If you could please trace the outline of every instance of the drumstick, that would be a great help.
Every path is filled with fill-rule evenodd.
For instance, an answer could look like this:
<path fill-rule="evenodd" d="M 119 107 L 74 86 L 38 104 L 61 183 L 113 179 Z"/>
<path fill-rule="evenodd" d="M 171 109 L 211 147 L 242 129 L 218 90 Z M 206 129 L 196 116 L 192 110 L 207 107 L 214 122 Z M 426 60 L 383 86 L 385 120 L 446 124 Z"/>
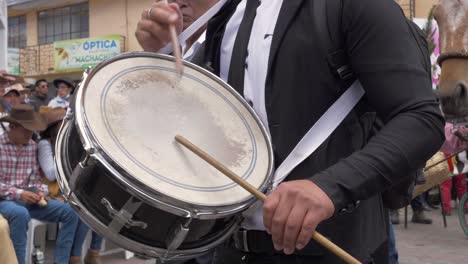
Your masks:
<path fill-rule="evenodd" d="M 185 138 L 179 135 L 175 135 L 175 140 L 184 146 L 231 179 L 233 181 L 249 192 L 262 202 L 266 201 L 266 195 L 261 192 L 253 186 L 226 167 L 221 163 L 212 157 L 207 153 L 195 145 Z M 312 238 L 320 244 L 335 254 L 347 263 L 354 264 L 358 264 L 362 262 L 360 262 L 348 253 L 329 240 L 318 232 L 314 232 Z"/>
<path fill-rule="evenodd" d="M 175 62 L 176 70 L 179 75 L 179 77 L 181 77 L 183 73 L 183 65 L 182 61 L 181 48 L 179 44 L 178 38 L 174 24 L 170 24 L 169 27 L 173 49 L 176 61 Z M 167 0 L 163 0 L 164 3 L 168 5 L 169 4 Z"/>

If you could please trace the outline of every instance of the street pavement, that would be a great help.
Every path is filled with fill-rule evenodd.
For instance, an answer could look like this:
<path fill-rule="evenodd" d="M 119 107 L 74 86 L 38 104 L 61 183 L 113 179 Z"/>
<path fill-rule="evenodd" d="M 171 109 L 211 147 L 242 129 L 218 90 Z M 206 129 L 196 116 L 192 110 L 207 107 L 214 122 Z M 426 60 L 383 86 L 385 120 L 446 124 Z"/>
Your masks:
<path fill-rule="evenodd" d="M 400 210 L 401 225 L 395 225 L 396 242 L 399 255 L 400 264 L 468 264 L 468 237 L 463 232 L 459 224 L 457 211 L 453 210 L 451 216 L 447 216 L 447 228 L 444 228 L 443 221 L 440 210 L 429 212 L 429 216 L 433 218 L 433 224 L 429 225 L 417 224 L 411 223 L 411 211 L 409 208 L 408 213 L 408 227 L 404 229 L 404 210 Z"/>

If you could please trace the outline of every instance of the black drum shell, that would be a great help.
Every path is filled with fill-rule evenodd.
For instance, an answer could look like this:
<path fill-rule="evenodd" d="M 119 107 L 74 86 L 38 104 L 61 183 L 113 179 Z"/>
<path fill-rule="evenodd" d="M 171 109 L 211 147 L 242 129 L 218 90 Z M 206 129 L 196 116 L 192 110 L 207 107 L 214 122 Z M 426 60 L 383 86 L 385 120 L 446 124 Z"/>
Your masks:
<path fill-rule="evenodd" d="M 113 220 L 106 208 L 101 202 L 103 198 L 107 199 L 117 210 L 123 207 L 128 200 L 141 201 L 134 196 L 101 165 L 98 163 L 77 177 L 71 190 L 81 203 L 100 223 L 95 224 L 109 225 Z M 142 206 L 135 212 L 132 219 L 136 221 L 147 223 L 147 228 L 143 229 L 138 227 L 123 227 L 119 233 L 123 236 L 133 241 L 160 249 L 166 249 L 166 240 L 175 226 L 184 222 L 187 219 L 162 210 L 143 202 Z M 190 230 L 186 238 L 178 250 L 188 250 L 203 247 L 221 238 L 225 233 L 229 229 L 236 223 L 236 216 L 226 217 L 226 218 L 202 220 L 198 219 L 192 219 L 190 226 Z M 70 176 L 75 167 L 85 158 L 85 152 L 79 137 L 76 126 L 70 121 L 67 131 L 62 131 L 65 135 L 67 139 L 62 146 L 63 153 L 67 153 L 64 164 L 70 165 L 64 170 L 70 172 L 66 178 L 70 181 Z M 93 228 L 93 223 L 89 223 L 91 228 Z M 104 232 L 103 236 L 106 237 Z"/>

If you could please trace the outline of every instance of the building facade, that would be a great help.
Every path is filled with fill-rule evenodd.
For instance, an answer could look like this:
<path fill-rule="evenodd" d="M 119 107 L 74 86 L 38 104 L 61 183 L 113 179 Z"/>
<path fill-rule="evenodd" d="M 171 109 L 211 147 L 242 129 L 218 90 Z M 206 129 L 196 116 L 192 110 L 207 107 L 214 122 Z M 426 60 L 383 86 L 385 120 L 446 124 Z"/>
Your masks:
<path fill-rule="evenodd" d="M 6 30 L 8 22 L 8 59 L 10 72 L 32 78 L 51 78 L 70 75 L 77 79 L 84 69 L 94 65 L 97 60 L 122 52 L 141 50 L 134 33 L 143 10 L 149 6 L 155 0 L 13 0 L 8 0 L 8 19 L 1 19 L 2 13 L 0 11 L 0 34 Z M 426 18 L 431 8 L 438 0 L 397 0 L 408 17 Z M 76 46 L 84 47 L 94 45 L 95 49 L 76 51 Z M 6 49 L 1 42 L 0 49 Z M 116 40 L 119 47 L 114 46 Z M 76 52 L 81 57 L 69 57 L 76 56 Z M 4 4 L 5 0 L 0 0 Z M 65 65 L 68 61 L 69 65 Z"/>
<path fill-rule="evenodd" d="M 398 3 L 402 8 L 406 16 L 410 18 L 427 18 L 429 13 L 431 9 L 439 0 L 396 0 Z"/>
<path fill-rule="evenodd" d="M 85 68 L 95 65 L 97 61 L 101 60 L 119 53 L 130 51 L 137 51 L 142 50 L 134 35 L 137 24 L 141 16 L 142 11 L 150 6 L 153 0 L 16 0 L 8 0 L 8 52 L 10 61 L 17 62 L 10 69 L 23 76 L 35 79 L 43 78 L 50 79 L 58 77 L 70 77 L 78 80 Z"/>
<path fill-rule="evenodd" d="M 440 1 L 438 0 L 414 0 L 415 2 L 415 18 L 427 18 L 431 9 L 435 5 Z"/>
<path fill-rule="evenodd" d="M 7 32 L 8 25 L 7 24 L 8 20 L 7 17 L 6 0 L 0 0 L 0 69 L 6 69 L 7 67 Z"/>

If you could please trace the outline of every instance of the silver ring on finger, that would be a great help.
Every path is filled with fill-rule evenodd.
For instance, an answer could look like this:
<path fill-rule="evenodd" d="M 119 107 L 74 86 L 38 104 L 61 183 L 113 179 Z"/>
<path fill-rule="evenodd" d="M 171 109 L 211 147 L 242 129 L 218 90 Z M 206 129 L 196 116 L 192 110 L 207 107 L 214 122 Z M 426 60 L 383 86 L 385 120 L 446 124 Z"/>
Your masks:
<path fill-rule="evenodd" d="M 148 9 L 147 14 L 147 19 L 151 20 L 152 12 L 153 7 L 152 7 Z"/>

